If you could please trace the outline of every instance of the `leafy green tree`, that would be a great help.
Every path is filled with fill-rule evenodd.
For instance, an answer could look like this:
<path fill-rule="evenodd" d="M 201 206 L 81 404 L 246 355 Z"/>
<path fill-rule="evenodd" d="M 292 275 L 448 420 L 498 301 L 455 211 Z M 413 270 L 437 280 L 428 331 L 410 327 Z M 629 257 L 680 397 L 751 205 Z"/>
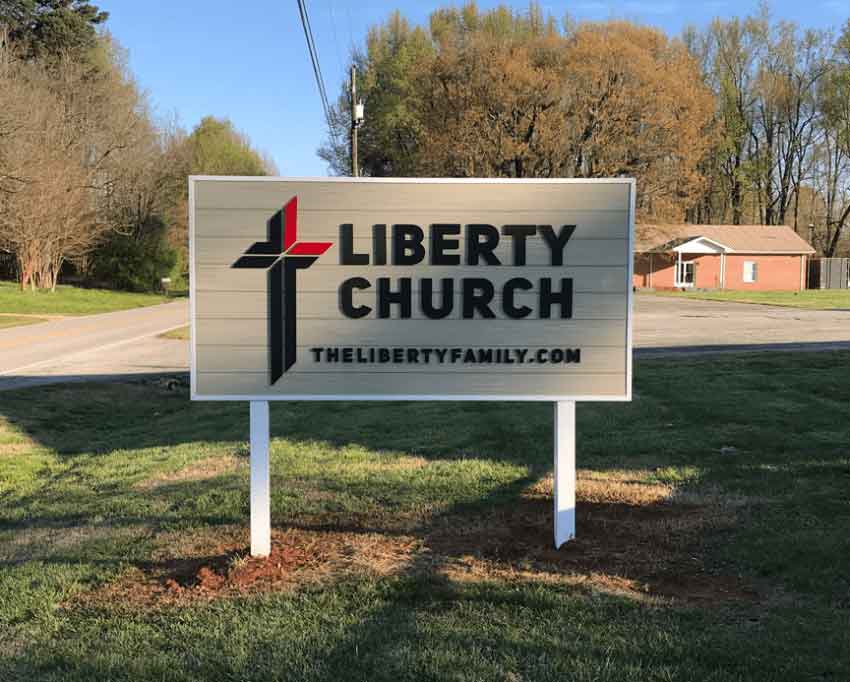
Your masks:
<path fill-rule="evenodd" d="M 108 218 L 112 231 L 92 257 L 90 272 L 95 280 L 117 288 L 141 291 L 156 289 L 164 276 L 170 276 L 175 287 L 186 276 L 187 248 L 187 174 L 225 175 L 266 175 L 275 171 L 274 164 L 252 147 L 248 139 L 237 131 L 231 122 L 208 116 L 203 119 L 188 136 L 178 130 L 155 130 L 149 121 L 143 122 L 144 138 L 118 179 L 111 184 Z"/>
<path fill-rule="evenodd" d="M 229 120 L 208 116 L 203 118 L 187 139 L 190 174 L 263 176 L 275 173 L 274 164 L 253 148 L 247 137 L 237 131 Z"/>
<path fill-rule="evenodd" d="M 167 238 L 167 225 L 159 218 L 152 216 L 136 234 L 112 233 L 96 252 L 91 265 L 91 272 L 96 280 L 115 288 L 133 291 L 155 291 L 160 285 L 162 277 L 171 276 L 173 280 L 179 280 L 181 276 L 178 250 L 170 245 Z"/>
<path fill-rule="evenodd" d="M 3 0 L 0 4 L 0 27 L 7 26 L 9 45 L 25 58 L 53 57 L 90 50 L 97 45 L 97 28 L 107 20 L 109 14 L 87 0 Z"/>
<path fill-rule="evenodd" d="M 412 28 L 397 10 L 391 15 L 386 23 L 369 29 L 365 53 L 355 53 L 353 59 L 358 75 L 358 97 L 363 99 L 369 124 L 363 126 L 359 133 L 359 158 L 362 174 L 369 176 L 406 176 L 415 174 L 417 152 L 420 142 L 420 97 L 416 80 L 416 65 L 434 55 L 434 46 L 425 30 L 420 27 Z M 340 175 L 350 174 L 349 130 L 351 105 L 348 84 L 344 83 L 337 103 L 331 110 L 331 128 L 329 140 L 319 151 L 320 157 L 327 161 L 333 173 Z"/>
<path fill-rule="evenodd" d="M 636 176 L 642 189 L 638 206 L 643 215 L 681 219 L 683 209 L 698 198 L 702 179 L 696 167 L 707 150 L 714 108 L 711 93 L 701 81 L 698 65 L 681 42 L 670 39 L 660 31 L 624 22 L 568 25 L 564 30 L 534 2 L 525 13 L 502 6 L 481 12 L 473 1 L 461 7 L 434 11 L 427 28 L 412 28 L 397 12 L 369 32 L 365 53 L 353 56 L 359 75 L 359 91 L 366 107 L 366 120 L 359 133 L 361 173 L 370 176 L 514 177 L 575 177 Z M 349 174 L 348 134 L 350 101 L 346 84 L 332 115 L 330 139 L 320 152 L 335 173 Z"/>

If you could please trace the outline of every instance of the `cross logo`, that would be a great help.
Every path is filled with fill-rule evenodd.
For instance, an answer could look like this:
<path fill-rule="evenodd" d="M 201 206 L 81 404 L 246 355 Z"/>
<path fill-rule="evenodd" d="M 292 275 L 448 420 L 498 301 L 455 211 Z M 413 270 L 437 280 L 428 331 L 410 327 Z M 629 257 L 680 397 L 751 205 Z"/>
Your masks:
<path fill-rule="evenodd" d="M 332 242 L 297 242 L 297 196 L 293 198 L 268 221 L 269 237 L 267 241 L 256 242 L 230 267 L 242 269 L 266 269 L 268 273 L 268 324 L 270 363 L 270 384 L 274 384 L 297 360 L 297 337 L 296 333 L 297 315 L 297 271 L 309 267 L 332 246 Z"/>

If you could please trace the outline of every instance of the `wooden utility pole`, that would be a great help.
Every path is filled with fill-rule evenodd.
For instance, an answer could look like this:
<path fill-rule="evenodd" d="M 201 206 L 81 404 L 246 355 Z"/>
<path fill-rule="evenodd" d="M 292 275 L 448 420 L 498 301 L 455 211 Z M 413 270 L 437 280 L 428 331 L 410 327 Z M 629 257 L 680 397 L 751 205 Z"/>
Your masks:
<path fill-rule="evenodd" d="M 353 64 L 351 68 L 350 84 L 351 106 L 351 126 L 350 133 L 351 155 L 351 171 L 353 177 L 359 177 L 358 154 L 358 130 L 356 88 L 356 69 Z"/>

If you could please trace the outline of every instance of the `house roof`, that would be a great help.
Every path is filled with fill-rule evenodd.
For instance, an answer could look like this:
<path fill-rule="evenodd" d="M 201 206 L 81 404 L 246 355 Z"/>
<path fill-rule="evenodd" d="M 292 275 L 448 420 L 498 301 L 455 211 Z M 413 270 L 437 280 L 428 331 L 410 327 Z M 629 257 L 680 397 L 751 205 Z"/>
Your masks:
<path fill-rule="evenodd" d="M 636 236 L 635 251 L 639 253 L 654 252 L 667 252 L 680 245 L 695 239 L 704 238 L 724 247 L 729 252 L 749 253 L 812 254 L 816 251 L 789 226 L 742 225 L 640 224 L 636 226 Z"/>

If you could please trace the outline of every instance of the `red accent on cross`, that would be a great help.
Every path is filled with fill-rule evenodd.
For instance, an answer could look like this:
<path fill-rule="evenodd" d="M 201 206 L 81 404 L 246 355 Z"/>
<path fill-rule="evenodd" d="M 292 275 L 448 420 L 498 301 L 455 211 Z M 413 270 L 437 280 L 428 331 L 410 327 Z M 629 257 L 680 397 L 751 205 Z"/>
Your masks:
<path fill-rule="evenodd" d="M 322 256 L 333 244 L 330 242 L 299 242 L 292 246 L 286 255 Z"/>
<path fill-rule="evenodd" d="M 297 243 L 297 196 L 291 199 L 288 203 L 284 205 L 283 248 L 286 255 L 315 256 L 320 256 L 326 252 L 333 244 L 329 242 L 303 242 Z"/>
<path fill-rule="evenodd" d="M 291 199 L 288 203 L 284 205 L 283 244 L 283 250 L 286 251 L 296 242 L 297 236 L 297 196 Z"/>

